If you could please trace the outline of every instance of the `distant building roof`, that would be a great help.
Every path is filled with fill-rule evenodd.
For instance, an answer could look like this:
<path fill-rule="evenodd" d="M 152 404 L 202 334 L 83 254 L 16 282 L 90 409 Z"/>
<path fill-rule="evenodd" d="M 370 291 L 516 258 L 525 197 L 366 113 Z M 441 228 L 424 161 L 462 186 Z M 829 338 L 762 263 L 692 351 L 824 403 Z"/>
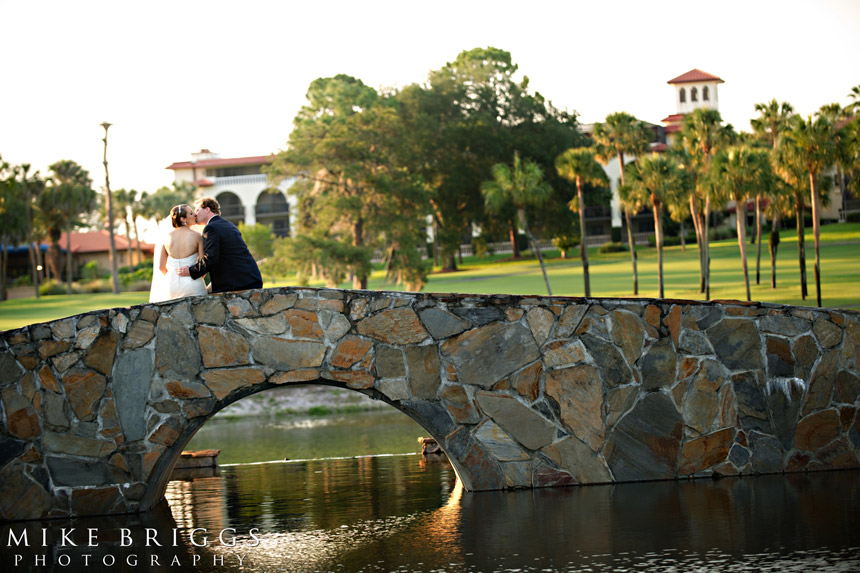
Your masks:
<path fill-rule="evenodd" d="M 698 69 L 693 69 L 667 82 L 669 84 L 675 84 L 699 82 L 714 81 L 718 83 L 724 83 L 724 80 L 718 77 Z"/>
<path fill-rule="evenodd" d="M 83 253 L 106 252 L 110 251 L 110 242 L 108 230 L 98 230 L 100 231 L 78 232 L 71 232 L 71 249 L 72 253 Z M 125 236 L 115 234 L 115 246 L 118 251 L 127 251 L 129 247 L 129 243 Z M 154 252 L 154 245 L 140 241 L 141 250 L 150 253 Z M 66 233 L 62 233 L 59 240 L 60 247 L 65 251 L 66 245 Z M 133 248 L 137 247 L 137 241 L 132 239 Z"/>
<path fill-rule="evenodd" d="M 266 156 L 259 156 L 232 158 L 205 159 L 194 162 L 192 161 L 176 162 L 165 168 L 170 170 L 200 168 L 229 167 L 251 165 L 262 165 L 270 163 L 274 159 L 274 154 Z"/>

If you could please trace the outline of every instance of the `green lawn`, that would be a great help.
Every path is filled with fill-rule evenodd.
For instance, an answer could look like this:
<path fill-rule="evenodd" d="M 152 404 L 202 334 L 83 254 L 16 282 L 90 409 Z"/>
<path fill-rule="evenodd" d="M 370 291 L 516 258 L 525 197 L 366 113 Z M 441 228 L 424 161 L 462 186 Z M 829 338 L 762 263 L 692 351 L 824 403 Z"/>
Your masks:
<path fill-rule="evenodd" d="M 506 262 L 503 255 L 481 258 L 465 258 L 457 273 L 432 273 L 424 290 L 428 292 L 531 294 L 545 295 L 546 291 L 539 266 L 533 258 Z M 822 303 L 826 307 L 860 309 L 860 223 L 822 226 Z M 762 248 L 761 284 L 755 285 L 755 246 L 747 245 L 753 300 L 815 307 L 815 289 L 813 272 L 814 246 L 810 231 L 806 239 L 807 270 L 809 295 L 805 301 L 800 296 L 796 235 L 794 230 L 783 230 L 777 263 L 777 289 L 770 288 L 770 259 L 766 244 Z M 60 295 L 40 298 L 16 299 L 0 303 L 0 331 L 28 324 L 47 321 L 96 309 L 127 306 L 147 302 L 148 293 L 132 292 L 118 295 L 102 294 Z M 595 297 L 632 297 L 632 272 L 629 253 L 598 254 L 596 248 L 589 251 L 591 278 L 591 294 Z M 703 296 L 698 291 L 698 257 L 696 245 L 691 243 L 684 252 L 680 246 L 666 247 L 664 253 L 665 298 L 701 300 Z M 711 242 L 711 299 L 745 299 L 744 287 L 737 240 Z M 558 252 L 546 252 L 549 280 L 555 296 L 583 296 L 584 288 L 578 252 L 573 258 L 561 259 Z M 639 248 L 639 297 L 657 298 L 658 293 L 656 248 Z M 377 270 L 369 281 L 369 289 L 400 290 L 396 286 L 385 283 L 383 271 Z M 264 286 L 283 286 L 296 283 L 278 281 Z M 343 283 L 341 288 L 351 288 L 351 284 Z"/>

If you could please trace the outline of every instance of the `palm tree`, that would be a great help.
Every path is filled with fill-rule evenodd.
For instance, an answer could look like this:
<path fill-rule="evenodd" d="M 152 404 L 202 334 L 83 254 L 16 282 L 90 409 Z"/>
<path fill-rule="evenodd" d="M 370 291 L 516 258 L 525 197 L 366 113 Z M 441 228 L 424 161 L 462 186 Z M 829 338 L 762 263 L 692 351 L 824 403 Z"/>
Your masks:
<path fill-rule="evenodd" d="M 770 191 L 767 196 L 769 201 L 767 211 L 772 221 L 771 230 L 769 238 L 769 252 L 771 260 L 771 288 L 776 289 L 776 274 L 775 270 L 776 262 L 776 257 L 780 240 L 779 230 L 781 219 L 784 213 L 790 213 L 792 208 L 792 194 L 791 189 L 782 177 L 777 176 L 775 172 Z M 771 161 L 773 161 L 773 155 L 771 155 Z"/>
<path fill-rule="evenodd" d="M 786 102 L 779 103 L 775 98 L 769 102 L 755 104 L 755 111 L 759 112 L 759 117 L 752 119 L 750 123 L 755 133 L 761 138 L 767 142 L 772 150 L 776 149 L 779 137 L 787 128 L 790 117 L 794 114 L 793 106 Z M 761 193 L 756 191 L 756 238 L 757 248 L 756 271 L 756 284 L 760 284 L 761 233 Z M 772 255 L 772 281 L 775 281 L 775 273 L 773 267 L 776 259 Z M 778 226 L 779 220 L 774 218 L 772 225 L 772 232 L 771 237 L 773 237 L 773 227 Z M 774 157 L 772 156 L 771 160 L 774 165 Z"/>
<path fill-rule="evenodd" d="M 25 199 L 24 189 L 18 178 L 19 169 L 3 161 L 0 156 L 0 301 L 7 300 L 7 277 L 8 249 L 26 240 Z"/>
<path fill-rule="evenodd" d="M 39 268 L 41 254 L 38 243 L 34 242 L 34 227 L 33 223 L 34 217 L 33 209 L 35 200 L 44 188 L 44 183 L 37 172 L 30 175 L 31 164 L 26 163 L 15 169 L 17 180 L 22 192 L 26 232 L 26 239 L 35 295 L 38 300 L 40 296 L 39 289 L 40 277 Z"/>
<path fill-rule="evenodd" d="M 133 243 L 131 237 L 132 227 L 134 230 L 135 237 L 137 240 L 137 263 L 142 262 L 139 237 L 137 230 L 136 218 L 140 212 L 140 202 L 137 191 L 133 190 L 127 190 L 123 188 L 113 192 L 113 202 L 125 224 L 126 228 L 126 236 L 128 244 L 128 252 L 127 257 L 129 266 L 134 265 L 133 248 Z"/>
<path fill-rule="evenodd" d="M 599 186 L 608 184 L 608 179 L 600 164 L 596 161 L 594 151 L 588 148 L 572 148 L 564 152 L 557 157 L 555 164 L 560 176 L 576 184 L 577 194 L 576 198 L 570 201 L 569 206 L 573 211 L 579 213 L 580 229 L 580 251 L 583 268 L 585 296 L 590 298 L 590 281 L 586 239 L 585 213 L 586 209 L 583 192 L 583 184 Z"/>
<path fill-rule="evenodd" d="M 492 167 L 493 180 L 482 183 L 481 191 L 488 209 L 492 212 L 499 212 L 507 205 L 512 204 L 517 212 L 520 223 L 531 242 L 536 257 L 540 264 L 548 294 L 552 294 L 541 252 L 529 228 L 525 208 L 531 205 L 538 206 L 548 199 L 552 192 L 552 188 L 543 179 L 543 172 L 537 163 L 528 160 L 521 162 L 519 154 L 515 151 L 512 166 L 504 164 L 497 164 Z"/>
<path fill-rule="evenodd" d="M 620 185 L 625 185 L 625 154 L 629 156 L 641 156 L 648 150 L 652 135 L 650 130 L 645 123 L 625 112 L 617 112 L 607 116 L 604 123 L 595 124 L 592 136 L 596 144 L 596 157 L 605 165 L 614 158 L 618 159 L 620 178 Z M 632 228 L 630 209 L 625 206 L 625 218 L 633 271 L 633 281 L 634 295 L 638 295 L 638 276 L 636 251 Z"/>
<path fill-rule="evenodd" d="M 742 210 L 746 204 L 748 197 L 753 193 L 759 193 L 770 186 L 771 175 L 768 151 L 747 146 L 733 146 L 719 153 L 715 158 L 713 166 L 716 176 L 724 180 L 727 185 L 729 197 L 736 203 L 736 226 L 743 269 L 747 301 L 751 300 L 748 269 L 746 253 L 746 221 Z"/>
<path fill-rule="evenodd" d="M 117 258 L 114 233 L 114 215 L 112 195 L 110 186 L 107 155 L 108 137 L 108 130 L 111 125 L 109 122 L 103 122 L 99 125 L 105 129 L 105 135 L 102 141 L 104 142 L 103 164 L 105 171 L 105 203 L 108 227 L 110 250 L 110 259 L 112 282 L 112 290 L 114 294 L 119 294 L 120 288 L 117 265 Z"/>
<path fill-rule="evenodd" d="M 820 116 L 815 120 L 811 116 L 806 120 L 798 118 L 793 124 L 787 136 L 795 148 L 799 160 L 808 174 L 810 187 L 815 251 L 814 275 L 816 284 L 817 306 L 821 307 L 820 264 L 820 212 L 819 185 L 818 178 L 823 171 L 834 163 L 836 159 L 836 148 L 833 125 L 826 117 Z"/>
<path fill-rule="evenodd" d="M 49 167 L 51 173 L 50 178 L 49 198 L 52 207 L 54 226 L 59 222 L 64 223 L 66 234 L 66 267 L 67 293 L 71 295 L 72 289 L 71 284 L 73 279 L 72 266 L 71 236 L 72 228 L 76 225 L 79 216 L 92 210 L 96 204 L 96 192 L 91 188 L 92 182 L 87 171 L 72 160 L 60 160 Z"/>
<path fill-rule="evenodd" d="M 860 109 L 860 85 L 852 87 L 848 97 L 852 99 L 852 103 L 848 107 L 853 111 Z"/>
<path fill-rule="evenodd" d="M 712 187 L 708 175 L 712 155 L 730 139 L 731 127 L 722 125 L 720 113 L 716 110 L 708 108 L 699 108 L 685 116 L 680 139 L 682 145 L 689 155 L 691 171 L 694 177 L 695 189 L 690 195 L 690 206 L 700 252 L 700 289 L 705 295 L 706 300 L 710 299 L 709 267 L 710 263 L 709 246 L 709 224 L 712 195 Z M 703 211 L 698 209 L 698 201 L 703 201 Z"/>
<path fill-rule="evenodd" d="M 664 298 L 663 253 L 663 236 L 662 217 L 664 207 L 678 202 L 678 197 L 685 192 L 685 173 L 673 157 L 662 154 L 654 154 L 640 158 L 631 166 L 628 184 L 620 187 L 619 192 L 624 203 L 637 210 L 647 205 L 651 207 L 654 219 L 657 251 L 658 251 L 658 272 L 659 298 Z"/>
<path fill-rule="evenodd" d="M 850 121 L 853 117 L 850 106 L 843 109 L 838 103 L 831 103 L 820 108 L 816 115 L 828 119 L 833 126 L 834 150 L 834 161 L 836 168 L 836 180 L 839 190 L 839 197 L 843 208 L 845 207 L 846 189 L 845 173 L 851 171 L 856 159 L 854 158 L 856 142 L 852 137 Z"/>

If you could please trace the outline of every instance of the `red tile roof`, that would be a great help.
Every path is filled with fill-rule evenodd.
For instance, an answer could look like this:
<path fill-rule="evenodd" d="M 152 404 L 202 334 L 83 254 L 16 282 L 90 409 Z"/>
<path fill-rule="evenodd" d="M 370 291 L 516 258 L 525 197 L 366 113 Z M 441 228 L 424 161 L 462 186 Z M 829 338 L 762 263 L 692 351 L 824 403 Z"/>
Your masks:
<path fill-rule="evenodd" d="M 677 123 L 681 122 L 686 114 L 672 114 L 661 120 L 664 123 Z"/>
<path fill-rule="evenodd" d="M 262 165 L 270 163 L 274 159 L 274 154 L 266 156 L 258 156 L 235 158 L 228 158 L 206 159 L 194 162 L 190 161 L 176 162 L 165 168 L 170 170 L 183 169 L 191 169 L 195 167 L 203 168 L 218 167 L 227 167 L 251 165 Z"/>
<path fill-rule="evenodd" d="M 71 249 L 72 253 L 81 253 L 108 252 L 110 249 L 109 234 L 107 230 L 99 230 L 101 231 L 79 232 L 71 232 Z M 125 236 L 115 234 L 115 246 L 118 251 L 124 251 L 128 250 L 129 244 Z M 140 241 L 141 250 L 148 253 L 154 253 L 154 245 Z M 60 247 L 65 250 L 66 246 L 66 234 L 62 233 L 59 240 Z M 132 243 L 136 249 L 137 242 L 134 238 Z"/>
<path fill-rule="evenodd" d="M 696 82 L 715 81 L 718 83 L 724 83 L 724 80 L 718 77 L 698 69 L 693 69 L 667 82 L 669 84 L 675 84 Z"/>
<path fill-rule="evenodd" d="M 667 151 L 668 147 L 665 143 L 661 142 L 650 143 L 650 148 L 652 152 L 662 152 Z"/>
<path fill-rule="evenodd" d="M 672 125 L 667 125 L 665 128 L 665 132 L 668 133 L 673 133 L 678 132 L 682 129 L 680 124 L 670 124 Z"/>

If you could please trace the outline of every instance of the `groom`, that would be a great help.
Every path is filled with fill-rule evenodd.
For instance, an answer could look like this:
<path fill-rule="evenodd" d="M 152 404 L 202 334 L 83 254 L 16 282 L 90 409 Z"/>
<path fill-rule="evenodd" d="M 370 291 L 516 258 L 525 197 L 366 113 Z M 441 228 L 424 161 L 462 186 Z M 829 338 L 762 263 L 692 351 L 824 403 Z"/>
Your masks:
<path fill-rule="evenodd" d="M 212 293 L 244 290 L 262 288 L 262 278 L 258 267 L 247 247 L 237 227 L 232 223 L 220 217 L 220 205 L 214 198 L 205 197 L 195 202 L 197 222 L 206 225 L 202 232 L 204 255 L 195 265 L 178 267 L 177 272 L 180 276 L 191 276 L 194 280 L 209 272 Z"/>

